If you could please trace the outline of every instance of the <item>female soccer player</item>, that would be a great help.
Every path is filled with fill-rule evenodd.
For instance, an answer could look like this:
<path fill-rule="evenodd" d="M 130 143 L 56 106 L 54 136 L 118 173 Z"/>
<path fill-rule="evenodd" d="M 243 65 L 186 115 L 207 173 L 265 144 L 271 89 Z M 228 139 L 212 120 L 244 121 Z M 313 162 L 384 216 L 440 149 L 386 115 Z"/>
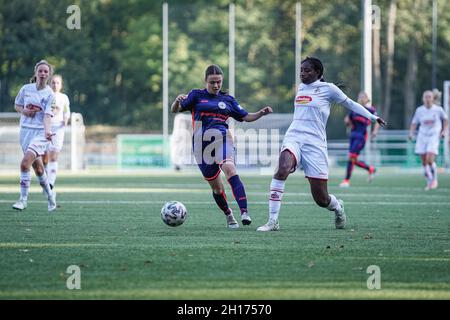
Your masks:
<path fill-rule="evenodd" d="M 308 57 L 301 63 L 301 80 L 295 100 L 294 118 L 284 138 L 279 159 L 279 164 L 270 186 L 269 211 L 269 219 L 267 223 L 256 230 L 261 231 L 274 231 L 279 230 L 278 218 L 286 180 L 290 173 L 294 172 L 297 167 L 302 167 L 309 181 L 312 195 L 317 204 L 335 213 L 335 227 L 340 230 L 346 226 L 346 218 L 342 200 L 337 200 L 335 196 L 327 193 L 328 167 L 327 143 L 325 128 L 332 103 L 339 103 L 374 122 L 385 125 L 384 120 L 372 114 L 365 108 L 350 99 L 334 84 L 325 82 L 323 77 L 324 67 L 319 59 L 312 57 Z"/>
<path fill-rule="evenodd" d="M 20 123 L 20 141 L 24 156 L 21 162 L 20 168 L 21 172 L 20 177 L 20 199 L 13 205 L 13 209 L 20 210 L 26 210 L 31 177 L 30 170 L 32 166 L 48 199 L 48 212 L 56 210 L 56 202 L 55 195 L 50 188 L 41 157 L 47 148 L 47 144 L 52 140 L 51 124 L 53 96 L 52 89 L 46 84 L 52 73 L 52 67 L 46 60 L 41 60 L 35 66 L 34 70 L 35 72 L 30 84 L 24 85 L 20 90 L 15 100 L 15 110 L 21 114 Z"/>
<path fill-rule="evenodd" d="M 68 96 L 61 92 L 63 87 L 63 80 L 61 75 L 56 74 L 52 76 L 50 84 L 54 94 L 54 102 L 52 108 L 54 115 L 51 122 L 52 126 L 51 130 L 54 135 L 52 141 L 52 143 L 48 144 L 48 148 L 43 157 L 43 161 L 48 177 L 48 179 L 51 189 L 54 187 L 58 168 L 58 156 L 63 146 L 65 127 L 68 123 L 70 116 L 70 102 Z"/>
<path fill-rule="evenodd" d="M 228 128 L 227 119 L 231 117 L 238 121 L 252 122 L 272 112 L 272 107 L 265 107 L 255 113 L 249 113 L 239 105 L 235 98 L 222 91 L 223 72 L 218 65 L 209 65 L 205 72 L 206 89 L 200 90 L 193 90 L 187 95 L 180 94 L 174 101 L 170 109 L 174 113 L 190 111 L 192 115 L 193 135 L 193 150 L 196 161 L 204 177 L 208 182 L 213 192 L 213 196 L 218 206 L 226 216 L 228 228 L 238 228 L 239 226 L 233 215 L 232 211 L 228 205 L 223 184 L 220 175 L 222 169 L 230 185 L 241 212 L 241 220 L 244 225 L 249 225 L 251 221 L 247 207 L 247 199 L 244 186 L 237 173 L 235 165 L 235 150 L 232 137 Z"/>
<path fill-rule="evenodd" d="M 369 182 L 372 181 L 376 169 L 362 161 L 358 161 L 358 157 L 360 153 L 364 148 L 368 136 L 367 129 L 371 121 L 364 117 L 353 111 L 351 111 L 345 118 L 344 123 L 345 121 L 346 126 L 351 127 L 349 150 L 349 159 L 347 165 L 346 177 L 339 186 L 342 187 L 350 187 L 350 180 L 354 166 L 355 165 L 368 171 L 369 175 Z M 365 107 L 371 114 L 377 115 L 376 110 L 370 103 L 370 100 L 366 92 L 360 92 L 358 96 L 358 103 Z M 375 123 L 371 135 L 372 139 L 376 138 L 379 128 L 379 124 Z"/>
<path fill-rule="evenodd" d="M 423 105 L 418 107 L 415 112 L 410 128 L 409 139 L 412 140 L 418 125 L 419 127 L 419 131 L 417 137 L 415 149 L 415 153 L 420 155 L 421 157 L 424 173 L 427 183 L 425 190 L 434 189 L 438 187 L 437 168 L 435 161 L 435 158 L 438 154 L 440 138 L 448 134 L 448 118 L 442 107 L 433 104 L 434 97 L 432 91 L 427 90 L 423 94 Z"/>

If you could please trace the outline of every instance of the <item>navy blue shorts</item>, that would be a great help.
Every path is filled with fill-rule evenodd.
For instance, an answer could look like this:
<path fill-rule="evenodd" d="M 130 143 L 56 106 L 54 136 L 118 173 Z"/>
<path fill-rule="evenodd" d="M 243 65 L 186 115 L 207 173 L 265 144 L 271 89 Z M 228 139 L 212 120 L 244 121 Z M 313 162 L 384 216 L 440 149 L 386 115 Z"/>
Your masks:
<path fill-rule="evenodd" d="M 227 135 L 223 134 L 222 138 L 216 139 L 212 141 L 203 141 L 201 148 L 194 146 L 194 155 L 199 168 L 202 173 L 203 177 L 207 180 L 213 180 L 219 176 L 221 169 L 222 164 L 226 161 L 230 161 L 235 163 L 236 153 L 235 147 L 231 135 Z M 196 152 L 196 150 L 201 150 L 201 152 Z"/>
<path fill-rule="evenodd" d="M 364 148 L 366 140 L 364 137 L 351 137 L 350 140 L 349 152 L 349 156 L 358 156 L 360 153 Z"/>

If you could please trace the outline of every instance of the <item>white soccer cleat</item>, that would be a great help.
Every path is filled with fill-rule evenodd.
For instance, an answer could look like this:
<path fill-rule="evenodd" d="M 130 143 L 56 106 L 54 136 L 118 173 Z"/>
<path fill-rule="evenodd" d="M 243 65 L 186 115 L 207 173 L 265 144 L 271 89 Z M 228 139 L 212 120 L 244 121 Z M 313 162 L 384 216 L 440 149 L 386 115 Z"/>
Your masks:
<path fill-rule="evenodd" d="M 232 210 L 230 208 L 230 212 L 227 216 L 226 214 L 227 226 L 228 228 L 233 229 L 239 228 L 239 225 L 235 218 L 234 218 Z"/>
<path fill-rule="evenodd" d="M 250 216 L 249 216 L 248 212 L 243 212 L 245 213 L 241 214 L 241 220 L 243 225 L 250 225 L 252 221 Z"/>
<path fill-rule="evenodd" d="M 430 185 L 429 188 L 432 189 L 436 189 L 438 186 L 438 182 L 437 180 L 433 180 Z"/>
<path fill-rule="evenodd" d="M 56 200 L 56 193 L 54 190 L 51 195 L 48 198 L 48 211 L 51 212 L 55 211 L 57 207 Z"/>
<path fill-rule="evenodd" d="M 343 188 L 347 188 L 350 187 L 350 183 L 349 180 L 345 179 L 339 184 L 339 187 Z"/>
<path fill-rule="evenodd" d="M 338 201 L 340 205 L 340 209 L 335 210 L 335 225 L 336 229 L 344 229 L 346 225 L 347 221 L 344 209 L 344 205 L 343 201 L 339 199 Z"/>
<path fill-rule="evenodd" d="M 267 232 L 268 231 L 278 231 L 280 228 L 278 220 L 269 219 L 267 223 L 257 228 L 257 231 Z"/>
<path fill-rule="evenodd" d="M 15 203 L 14 203 L 12 207 L 13 209 L 21 211 L 27 208 L 27 201 L 23 200 L 20 200 Z"/>

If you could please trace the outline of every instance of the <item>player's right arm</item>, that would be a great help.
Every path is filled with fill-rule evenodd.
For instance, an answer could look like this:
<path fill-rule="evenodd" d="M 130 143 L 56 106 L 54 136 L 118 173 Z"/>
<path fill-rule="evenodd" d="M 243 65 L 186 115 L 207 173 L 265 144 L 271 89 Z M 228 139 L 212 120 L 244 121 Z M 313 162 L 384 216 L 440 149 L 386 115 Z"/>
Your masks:
<path fill-rule="evenodd" d="M 172 113 L 176 113 L 180 112 L 181 106 L 181 104 L 180 103 L 187 98 L 187 95 L 183 94 L 179 94 L 173 102 L 171 106 L 171 111 Z"/>
<path fill-rule="evenodd" d="M 346 127 L 350 127 L 352 123 L 351 122 L 349 115 L 346 115 L 344 119 L 344 124 L 345 122 Z"/>
<path fill-rule="evenodd" d="M 24 107 L 25 100 L 24 102 L 24 88 L 22 87 L 19 92 L 15 99 L 15 110 L 19 113 L 24 115 L 25 116 L 30 117 L 34 117 L 36 112 Z"/>
<path fill-rule="evenodd" d="M 413 140 L 414 134 L 417 128 L 417 124 L 415 123 L 411 123 L 410 130 L 409 129 L 409 134 L 408 138 L 409 140 Z"/>
<path fill-rule="evenodd" d="M 413 119 L 412 119 L 409 131 L 408 139 L 411 140 L 413 140 L 413 138 L 419 123 L 419 119 L 418 110 L 416 110 L 414 114 Z"/>

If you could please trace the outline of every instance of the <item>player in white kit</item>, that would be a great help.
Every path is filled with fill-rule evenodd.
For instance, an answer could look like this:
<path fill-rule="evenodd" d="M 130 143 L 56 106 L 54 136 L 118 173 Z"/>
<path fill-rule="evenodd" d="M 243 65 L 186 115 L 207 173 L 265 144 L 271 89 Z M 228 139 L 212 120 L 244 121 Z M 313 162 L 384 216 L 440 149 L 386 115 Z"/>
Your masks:
<path fill-rule="evenodd" d="M 294 104 L 295 108 L 293 121 L 284 138 L 279 159 L 279 164 L 270 186 L 269 211 L 269 219 L 267 223 L 256 230 L 259 231 L 274 231 L 279 230 L 278 218 L 286 180 L 290 173 L 294 172 L 297 167 L 303 168 L 305 176 L 309 180 L 312 196 L 317 204 L 335 213 L 335 227 L 340 230 L 346 226 L 346 218 L 342 200 L 338 200 L 334 195 L 328 194 L 327 186 L 328 174 L 328 160 L 326 132 L 325 128 L 330 112 L 331 103 L 338 103 L 372 121 L 384 126 L 384 120 L 372 114 L 364 107 L 350 99 L 334 84 L 325 82 L 323 78 L 324 69 L 320 60 L 309 56 L 301 63 L 301 82 L 296 95 Z"/>
<path fill-rule="evenodd" d="M 31 177 L 30 170 L 32 166 L 48 200 L 48 211 L 54 211 L 56 208 L 56 202 L 55 195 L 50 188 L 41 157 L 47 148 L 47 144 L 51 141 L 53 135 L 51 131 L 51 124 L 53 96 L 53 92 L 47 83 L 52 73 L 52 68 L 50 64 L 43 59 L 35 65 L 33 77 L 30 84 L 24 85 L 20 90 L 15 100 L 15 108 L 17 112 L 21 114 L 20 123 L 20 141 L 24 156 L 20 165 L 20 199 L 12 207 L 17 210 L 23 210 L 27 208 L 27 203 Z"/>
<path fill-rule="evenodd" d="M 58 167 L 58 156 L 62 148 L 64 140 L 65 126 L 67 125 L 70 118 L 70 102 L 68 96 L 61 92 L 63 87 L 63 80 L 61 75 L 56 74 L 52 76 L 50 84 L 54 94 L 54 102 L 52 108 L 53 112 L 52 125 L 52 131 L 54 135 L 51 143 L 48 144 L 48 148 L 43 157 L 43 162 L 47 173 L 50 186 L 53 190 L 55 184 Z"/>
<path fill-rule="evenodd" d="M 412 140 L 417 127 L 419 127 L 415 148 L 415 153 L 420 155 L 421 157 L 424 173 L 427 183 L 425 190 L 434 189 L 438 187 L 437 170 L 435 159 L 439 152 L 439 145 L 441 137 L 444 137 L 448 132 L 448 117 L 442 107 L 433 104 L 434 96 L 432 91 L 425 91 L 423 94 L 423 105 L 418 107 L 415 112 L 410 128 L 409 139 Z"/>

